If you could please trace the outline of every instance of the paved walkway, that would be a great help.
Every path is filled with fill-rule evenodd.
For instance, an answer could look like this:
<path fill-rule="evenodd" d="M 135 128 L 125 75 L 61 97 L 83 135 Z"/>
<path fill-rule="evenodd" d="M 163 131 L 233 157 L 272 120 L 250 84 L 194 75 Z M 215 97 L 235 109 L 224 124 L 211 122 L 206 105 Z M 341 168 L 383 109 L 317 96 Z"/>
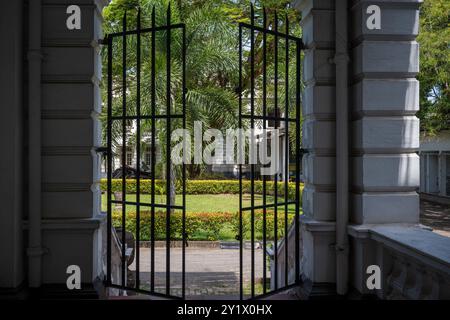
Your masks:
<path fill-rule="evenodd" d="M 237 298 L 239 294 L 239 249 L 201 248 L 192 248 L 186 247 L 186 272 L 185 276 L 186 286 L 186 296 L 198 298 L 202 296 L 226 296 L 230 298 Z M 181 248 L 171 248 L 170 262 L 171 266 L 170 278 L 171 294 L 176 295 L 181 295 L 181 287 L 182 253 Z M 165 293 L 166 275 L 166 248 L 155 248 L 155 291 Z M 144 290 L 150 288 L 150 264 L 151 260 L 149 248 L 140 248 L 140 269 L 141 285 Z M 251 250 L 245 249 L 243 256 L 243 269 L 244 291 L 249 292 L 250 288 L 251 266 Z M 260 284 L 263 277 L 263 253 L 261 249 L 255 249 L 255 282 Z M 135 262 L 130 266 L 130 270 L 135 271 Z M 266 273 L 268 280 L 270 277 L 268 267 Z M 261 288 L 261 284 L 256 286 Z"/>
<path fill-rule="evenodd" d="M 420 222 L 424 225 L 433 228 L 433 231 L 446 237 L 450 237 L 450 206 L 435 203 L 427 201 L 421 200 L 420 205 Z"/>

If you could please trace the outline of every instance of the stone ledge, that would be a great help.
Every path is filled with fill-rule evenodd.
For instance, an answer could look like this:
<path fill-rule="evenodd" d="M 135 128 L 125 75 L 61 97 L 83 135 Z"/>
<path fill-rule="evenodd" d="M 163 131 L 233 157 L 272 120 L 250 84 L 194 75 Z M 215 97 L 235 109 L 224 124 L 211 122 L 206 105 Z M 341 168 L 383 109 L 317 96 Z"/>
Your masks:
<path fill-rule="evenodd" d="M 314 232 L 335 232 L 336 227 L 336 223 L 333 221 L 334 222 L 328 221 L 319 221 L 309 217 L 305 216 L 301 215 L 303 216 L 300 216 L 300 224 L 305 226 L 307 231 Z"/>
<path fill-rule="evenodd" d="M 418 226 L 412 226 L 392 225 L 382 226 L 378 225 L 370 228 L 371 238 L 378 242 L 382 243 L 386 246 L 402 251 L 406 254 L 411 255 L 419 254 L 422 258 L 426 258 L 427 262 L 436 266 L 437 268 L 436 262 L 450 277 L 450 238 L 445 237 L 424 229 Z"/>
<path fill-rule="evenodd" d="M 355 238 L 362 239 L 371 239 L 382 244 L 392 250 L 398 251 L 405 255 L 413 257 L 421 260 L 421 262 L 445 272 L 450 278 L 450 238 L 439 235 L 418 224 L 367 224 L 365 225 L 350 225 L 348 228 L 349 235 Z"/>
<path fill-rule="evenodd" d="M 410 299 L 414 300 L 423 299 L 437 300 L 450 298 L 450 245 L 450 239 L 432 232 L 421 224 L 412 224 L 376 224 L 350 225 L 348 229 L 352 245 L 356 250 L 351 262 L 353 269 L 353 284 L 357 290 L 364 294 L 375 294 L 382 299 Z M 366 288 L 366 268 L 374 263 L 381 268 L 381 289 L 373 291 Z"/>
<path fill-rule="evenodd" d="M 100 225 L 106 221 L 106 214 L 100 214 L 92 218 L 72 219 L 43 219 L 41 223 L 42 223 L 42 229 L 45 230 L 90 230 L 94 231 L 100 227 Z M 23 227 L 26 231 L 28 228 L 28 220 L 23 220 Z"/>

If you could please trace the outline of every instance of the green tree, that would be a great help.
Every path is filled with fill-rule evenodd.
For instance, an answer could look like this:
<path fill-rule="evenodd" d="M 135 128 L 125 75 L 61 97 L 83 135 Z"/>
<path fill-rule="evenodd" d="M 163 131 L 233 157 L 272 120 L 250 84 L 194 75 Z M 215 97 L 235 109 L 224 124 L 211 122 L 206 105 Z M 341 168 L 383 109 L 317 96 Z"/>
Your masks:
<path fill-rule="evenodd" d="M 249 22 L 250 10 L 250 1 L 210 0 L 172 1 L 171 9 L 172 21 L 186 23 L 187 64 L 186 69 L 187 91 L 187 127 L 192 128 L 194 121 L 202 121 L 204 128 L 216 128 L 224 130 L 238 126 L 238 31 L 237 22 Z M 127 12 L 127 29 L 135 29 L 137 22 L 137 9 L 141 7 L 141 24 L 142 28 L 151 26 L 151 15 L 154 7 L 156 15 L 156 25 L 166 25 L 166 11 L 169 4 L 169 0 L 114 0 L 104 10 L 104 28 L 105 34 L 122 31 L 122 18 Z M 291 21 L 290 34 L 300 35 L 299 16 L 295 9 L 287 9 L 288 1 L 255 1 L 256 24 L 262 25 L 262 11 L 264 6 L 267 13 L 267 27 L 273 28 L 275 11 L 279 11 L 278 28 L 283 33 L 286 16 Z M 162 114 L 166 107 L 166 32 L 157 32 L 156 43 L 156 93 L 157 113 Z M 171 49 L 171 88 L 171 103 L 175 111 L 181 110 L 181 34 L 173 31 Z M 127 53 L 126 58 L 127 68 L 127 115 L 136 113 L 136 36 L 127 36 Z M 113 114 L 121 114 L 122 104 L 122 38 L 115 38 L 113 45 Z M 150 36 L 142 36 L 142 43 L 146 44 L 141 47 L 141 83 L 151 84 Z M 262 66 L 262 34 L 257 34 L 255 41 L 255 73 L 257 90 L 260 94 Z M 268 36 L 267 57 L 268 95 L 273 93 L 274 62 L 273 64 L 274 49 L 272 36 Z M 279 46 L 279 67 L 278 76 L 280 80 L 279 97 L 279 104 L 284 106 L 285 100 L 284 87 L 282 83 L 285 70 L 283 66 L 285 57 L 282 39 Z M 150 114 L 151 102 L 150 85 L 142 85 L 140 97 L 142 114 Z M 250 82 L 249 65 L 250 57 L 249 50 L 244 50 L 243 96 L 248 94 Z M 290 93 L 289 106 L 294 109 L 295 93 L 295 68 L 291 67 L 289 85 Z M 113 126 L 113 135 L 117 137 L 121 136 L 121 122 L 115 122 Z M 157 131 L 163 140 L 165 133 L 162 124 Z M 294 62 L 295 46 L 290 46 L 290 57 Z M 151 122 L 145 122 L 141 125 L 143 130 L 150 126 Z M 244 36 L 244 42 L 248 44 L 248 32 Z M 257 108 L 261 108 L 261 103 L 257 103 Z"/>
<path fill-rule="evenodd" d="M 420 82 L 420 111 L 418 115 L 421 120 L 421 124 L 422 130 L 429 134 L 434 134 L 438 131 L 450 128 L 450 35 L 450 2 L 447 0 L 429 0 L 423 2 L 420 13 L 420 30 L 418 38 L 420 45 L 420 72 L 418 78 Z"/>
<path fill-rule="evenodd" d="M 237 95 L 234 90 L 238 65 L 236 54 L 236 33 L 230 20 L 214 1 L 202 1 L 201 5 L 191 2 L 192 6 L 188 7 L 188 2 L 179 1 L 171 4 L 171 23 L 186 23 L 186 86 L 188 90 L 186 97 L 186 109 L 187 127 L 192 128 L 194 121 L 202 121 L 204 127 L 222 128 L 225 124 L 229 127 L 237 126 Z M 159 0 L 115 0 L 104 11 L 105 21 L 104 28 L 106 34 L 122 31 L 123 15 L 127 14 L 127 29 L 135 29 L 137 24 L 137 9 L 141 9 L 141 28 L 151 27 L 152 10 L 155 10 L 156 26 L 165 25 L 169 1 Z M 182 109 L 182 32 L 173 29 L 171 33 L 171 87 L 170 98 L 172 113 L 181 113 Z M 165 114 L 167 100 L 166 81 L 167 48 L 166 43 L 167 32 L 156 32 L 156 82 L 156 114 Z M 151 114 L 151 93 L 150 89 L 151 77 L 151 33 L 141 36 L 141 88 L 140 97 L 142 114 Z M 136 64 L 136 36 L 127 36 L 126 72 L 127 78 L 127 102 L 126 107 L 128 115 L 135 114 L 137 97 L 136 86 L 137 69 Z M 122 104 L 122 40 L 119 36 L 113 43 L 113 114 L 121 114 Z M 158 120 L 156 132 L 163 158 L 161 163 L 165 163 L 166 152 L 165 147 L 166 124 Z M 121 143 L 121 122 L 115 122 L 112 126 L 117 148 Z M 141 126 L 142 132 L 150 132 L 151 121 L 142 121 Z M 174 121 L 171 130 L 182 125 Z"/>

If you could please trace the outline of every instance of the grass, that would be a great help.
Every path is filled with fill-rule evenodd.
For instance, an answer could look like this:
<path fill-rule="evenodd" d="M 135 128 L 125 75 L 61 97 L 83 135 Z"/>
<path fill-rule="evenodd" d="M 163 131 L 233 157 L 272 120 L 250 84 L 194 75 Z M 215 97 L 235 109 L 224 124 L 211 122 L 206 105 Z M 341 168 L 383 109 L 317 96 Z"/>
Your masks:
<path fill-rule="evenodd" d="M 239 194 L 203 194 L 199 195 L 186 195 L 186 212 L 202 212 L 206 213 L 213 212 L 230 212 L 234 213 L 239 211 Z M 243 206 L 248 208 L 251 204 L 251 198 L 250 194 L 243 194 Z M 165 204 L 166 199 L 166 195 L 155 195 L 155 202 L 159 204 Z M 261 195 L 255 193 L 255 197 L 254 201 L 255 205 L 261 205 L 264 203 Z M 149 194 L 141 194 L 141 203 L 150 203 L 151 199 Z M 105 193 L 102 197 L 102 210 L 107 211 L 107 198 Z M 132 194 L 126 195 L 126 200 L 132 202 L 136 202 L 136 195 Z M 176 195 L 176 205 L 182 205 L 182 199 L 181 195 Z M 274 196 L 266 196 L 266 203 L 270 204 L 274 202 Z M 295 213 L 295 205 L 288 205 L 288 213 Z M 127 205 L 126 211 L 136 211 L 135 206 Z M 284 198 L 282 197 L 278 197 L 278 203 L 284 203 Z"/>

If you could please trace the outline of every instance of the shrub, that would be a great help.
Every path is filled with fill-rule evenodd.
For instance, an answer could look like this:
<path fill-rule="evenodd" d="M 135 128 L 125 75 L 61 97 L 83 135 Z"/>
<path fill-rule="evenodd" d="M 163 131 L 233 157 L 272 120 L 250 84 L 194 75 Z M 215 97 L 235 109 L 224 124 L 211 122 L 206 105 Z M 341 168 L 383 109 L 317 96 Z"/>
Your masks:
<path fill-rule="evenodd" d="M 235 235 L 239 234 L 239 213 L 228 213 L 218 212 L 216 213 L 186 213 L 185 227 L 189 239 L 206 240 L 218 240 L 221 230 L 228 227 L 233 231 Z M 182 239 L 182 212 L 176 211 L 171 214 L 170 225 L 170 239 L 175 240 Z M 140 212 L 140 240 L 145 241 L 150 240 L 151 230 L 151 214 L 148 210 Z M 155 211 L 155 240 L 166 240 L 166 213 L 162 211 Z M 263 232 L 263 215 L 262 211 L 255 211 L 255 240 L 261 240 Z M 274 213 L 270 210 L 266 215 L 266 237 L 269 241 L 274 238 Z M 136 237 L 136 212 L 128 212 L 126 215 L 126 230 L 132 232 Z M 245 239 L 250 239 L 251 221 L 250 213 L 245 213 L 242 218 L 243 222 L 243 233 Z M 284 212 L 278 212 L 278 236 L 282 237 L 284 233 Z M 122 213 L 118 211 L 113 211 L 113 226 L 120 227 L 122 222 Z M 288 214 L 289 220 L 290 224 L 295 214 Z"/>
<path fill-rule="evenodd" d="M 186 180 L 186 194 L 239 194 L 239 180 Z M 129 194 L 135 194 L 137 190 L 136 181 L 135 179 L 126 179 L 126 192 Z M 140 181 L 141 194 L 151 194 L 151 180 L 146 179 Z M 166 185 L 165 181 L 161 180 L 155 180 L 155 194 L 165 194 Z M 112 192 L 120 192 L 122 189 L 122 179 L 112 179 Z M 289 182 L 288 189 L 289 199 L 295 199 L 295 182 Z M 242 187 L 243 193 L 250 193 L 251 187 L 251 182 L 248 180 L 242 180 Z M 274 195 L 274 181 L 267 181 L 266 184 L 267 187 L 266 192 L 267 195 Z M 254 187 L 255 193 L 262 194 L 263 182 L 258 180 L 254 182 Z M 277 184 L 279 196 L 284 196 L 284 182 L 278 182 Z M 101 188 L 103 192 L 107 190 L 107 179 L 101 179 Z M 181 194 L 182 188 L 181 184 L 178 181 L 176 184 L 176 192 Z M 300 189 L 304 188 L 301 184 Z"/>

